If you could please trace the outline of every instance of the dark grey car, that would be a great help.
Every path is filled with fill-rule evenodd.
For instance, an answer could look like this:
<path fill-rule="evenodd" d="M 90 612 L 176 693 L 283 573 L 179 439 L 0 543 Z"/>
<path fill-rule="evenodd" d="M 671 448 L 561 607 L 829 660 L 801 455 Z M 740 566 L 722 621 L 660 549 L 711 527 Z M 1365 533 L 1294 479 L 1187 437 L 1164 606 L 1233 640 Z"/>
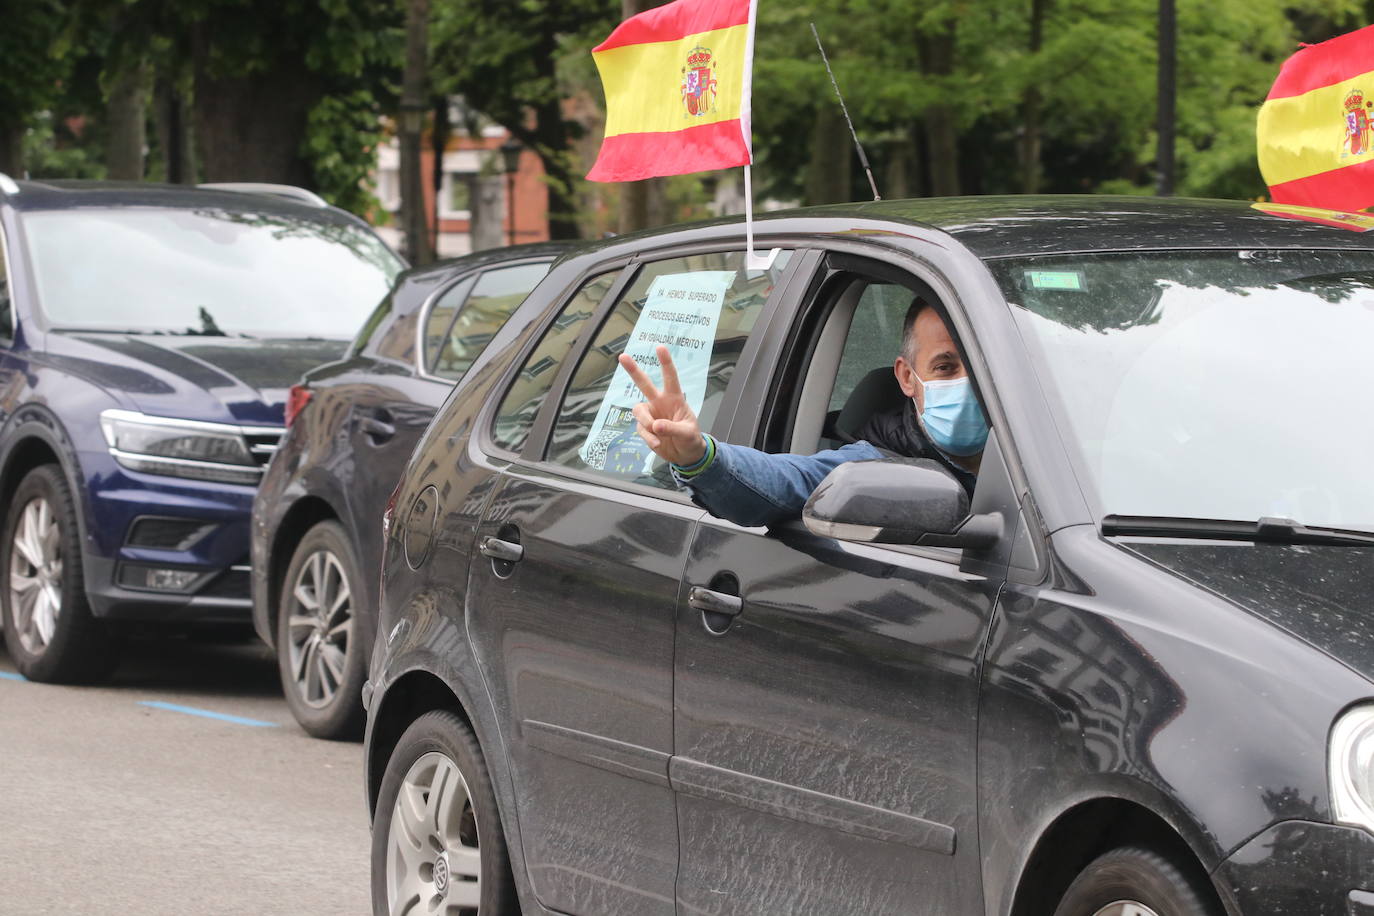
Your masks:
<path fill-rule="evenodd" d="M 1374 489 L 1370 483 L 1374 243 L 1342 214 L 1182 200 L 1013 198 L 899 202 L 798 211 L 759 222 L 760 247 L 778 250 L 767 270 L 746 270 L 739 222 L 692 226 L 607 243 L 562 260 L 474 364 L 416 448 L 387 518 L 378 637 L 368 684 L 367 789 L 373 812 L 374 912 L 633 914 L 896 913 L 1103 916 L 1374 913 Z M 940 305 L 992 426 L 972 495 L 923 460 L 842 464 L 820 487 L 801 520 L 749 529 L 706 515 L 637 444 L 619 353 L 666 337 L 706 431 L 727 442 L 803 454 L 841 443 L 894 397 L 891 365 L 913 295 Z M 709 313 L 666 305 L 706 292 L 719 304 Z"/>
<path fill-rule="evenodd" d="M 570 243 L 556 242 L 509 247 L 476 253 L 403 273 L 366 322 L 342 360 L 313 368 L 291 390 L 286 412 L 286 430 L 276 456 L 264 475 L 253 508 L 252 541 L 253 621 L 262 639 L 277 650 L 284 692 L 294 716 L 308 732 L 322 738 L 358 738 L 364 721 L 360 693 L 375 629 L 374 616 L 382 511 L 419 437 L 458 380 Z"/>

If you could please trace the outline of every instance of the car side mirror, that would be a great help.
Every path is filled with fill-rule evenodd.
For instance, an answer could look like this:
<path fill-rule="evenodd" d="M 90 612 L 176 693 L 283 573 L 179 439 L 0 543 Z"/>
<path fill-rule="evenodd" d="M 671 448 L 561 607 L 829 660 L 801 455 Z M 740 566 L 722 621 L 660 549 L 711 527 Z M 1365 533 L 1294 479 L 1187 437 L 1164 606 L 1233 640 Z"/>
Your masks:
<path fill-rule="evenodd" d="M 999 515 L 969 515 L 969 498 L 962 485 L 940 463 L 930 459 L 889 459 L 848 462 L 838 466 L 822 481 L 805 504 L 802 515 L 805 526 L 815 535 L 856 542 L 973 548 L 992 546 L 1002 535 L 1002 522 Z"/>

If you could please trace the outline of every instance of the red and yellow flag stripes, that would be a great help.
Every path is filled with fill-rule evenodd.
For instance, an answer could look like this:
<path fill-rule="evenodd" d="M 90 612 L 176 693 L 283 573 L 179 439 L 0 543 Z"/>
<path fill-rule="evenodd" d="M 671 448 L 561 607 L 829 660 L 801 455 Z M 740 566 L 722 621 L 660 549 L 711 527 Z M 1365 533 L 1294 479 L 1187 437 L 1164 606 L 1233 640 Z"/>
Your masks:
<path fill-rule="evenodd" d="M 1258 161 L 1274 202 L 1354 211 L 1374 205 L 1374 25 L 1299 50 L 1285 62 L 1259 114 L 1257 126 Z"/>
<path fill-rule="evenodd" d="M 603 145 L 588 178 L 597 181 L 624 181 L 749 165 L 749 97 L 751 74 L 751 0 L 677 0 L 624 21 L 593 53 L 606 93 L 608 114 Z"/>

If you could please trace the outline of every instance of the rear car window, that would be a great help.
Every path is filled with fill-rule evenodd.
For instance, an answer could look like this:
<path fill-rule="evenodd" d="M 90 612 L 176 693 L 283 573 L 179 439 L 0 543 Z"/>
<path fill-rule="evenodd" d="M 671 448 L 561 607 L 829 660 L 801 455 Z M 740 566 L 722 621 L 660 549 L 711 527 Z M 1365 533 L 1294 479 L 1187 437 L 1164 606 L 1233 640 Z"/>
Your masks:
<path fill-rule="evenodd" d="M 618 271 L 611 271 L 591 279 L 569 300 L 522 366 L 498 407 L 490 434 L 494 444 L 509 451 L 519 451 L 527 441 L 533 422 L 550 390 L 559 368 L 579 336 L 585 323 L 614 285 Z"/>
<path fill-rule="evenodd" d="M 436 374 L 439 352 L 447 340 L 447 335 L 461 307 L 471 291 L 476 279 L 474 275 L 466 277 L 450 286 L 438 297 L 430 308 L 424 323 L 424 364 L 421 369 Z"/>
<path fill-rule="evenodd" d="M 632 354 L 657 385 L 663 377 L 654 351 L 658 344 L 668 345 L 689 403 L 698 414 L 703 430 L 712 431 L 722 399 L 744 346 L 791 254 L 783 250 L 769 270 L 746 271 L 743 252 L 733 251 L 669 259 L 646 265 L 616 304 L 576 368 L 554 427 L 547 460 L 566 467 L 599 472 L 618 478 L 666 488 L 675 487 L 667 470 L 638 435 L 631 408 L 643 398 L 617 360 L 622 351 Z"/>
<path fill-rule="evenodd" d="M 462 302 L 446 331 L 435 343 L 434 350 L 426 354 L 431 374 L 455 381 L 460 379 L 517 308 L 547 273 L 551 261 L 489 270 L 481 275 L 466 302 Z"/>

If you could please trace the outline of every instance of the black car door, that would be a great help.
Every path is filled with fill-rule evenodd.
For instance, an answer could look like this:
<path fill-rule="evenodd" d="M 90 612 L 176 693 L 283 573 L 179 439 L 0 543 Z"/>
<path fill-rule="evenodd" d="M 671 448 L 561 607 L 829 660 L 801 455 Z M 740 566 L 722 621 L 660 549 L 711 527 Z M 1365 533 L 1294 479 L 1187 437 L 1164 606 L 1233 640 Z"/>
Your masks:
<path fill-rule="evenodd" d="M 381 513 L 419 439 L 452 389 L 508 318 L 548 270 L 548 259 L 512 264 L 458 277 L 436 290 L 418 310 L 397 320 L 377 344 L 376 374 L 358 388 L 352 402 L 350 445 L 358 473 L 347 492 L 362 557 L 381 555 Z"/>
<path fill-rule="evenodd" d="M 667 763 L 673 751 L 673 640 L 679 585 L 700 510 L 692 505 L 638 438 L 623 405 L 638 397 L 616 360 L 622 351 L 645 353 L 659 337 L 690 338 L 698 372 L 697 405 L 709 429 L 755 326 L 762 321 L 790 257 L 782 255 L 770 271 L 746 271 L 742 253 L 709 253 L 661 259 L 639 267 L 585 320 L 592 296 L 570 302 L 549 333 L 586 323 L 575 361 L 563 360 L 555 347 L 535 349 L 516 376 L 513 390 L 534 386 L 539 375 L 558 371 L 559 379 L 528 444 L 505 470 L 483 516 L 469 588 L 469 630 L 496 701 L 511 727 L 506 737 L 516 791 L 523 855 L 539 902 L 569 914 L 669 914 L 674 912 L 679 838 Z M 497 440 L 529 411 L 528 398 L 507 396 L 494 425 Z"/>
<path fill-rule="evenodd" d="M 693 539 L 684 582 L 693 595 L 680 606 L 676 631 L 675 752 L 669 773 L 677 795 L 682 858 L 677 894 L 681 911 L 750 914 L 981 913 L 976 806 L 975 760 L 978 662 L 1005 569 L 1005 557 L 952 550 L 847 543 L 810 534 L 799 522 L 752 530 L 707 516 Z M 788 388 L 798 393 L 783 428 L 782 450 L 806 452 L 835 444 L 833 422 L 859 378 L 892 364 L 914 288 L 852 274 L 826 284 L 826 301 L 814 302 L 788 333 L 799 355 L 776 373 L 757 366 L 752 374 L 785 379 L 771 405 L 742 403 L 734 433 L 748 429 L 749 414 L 768 405 L 785 414 Z M 995 458 L 995 441 L 980 476 L 975 506 L 1010 500 L 1012 491 Z M 721 596 L 741 599 L 736 617 L 719 614 Z"/>

